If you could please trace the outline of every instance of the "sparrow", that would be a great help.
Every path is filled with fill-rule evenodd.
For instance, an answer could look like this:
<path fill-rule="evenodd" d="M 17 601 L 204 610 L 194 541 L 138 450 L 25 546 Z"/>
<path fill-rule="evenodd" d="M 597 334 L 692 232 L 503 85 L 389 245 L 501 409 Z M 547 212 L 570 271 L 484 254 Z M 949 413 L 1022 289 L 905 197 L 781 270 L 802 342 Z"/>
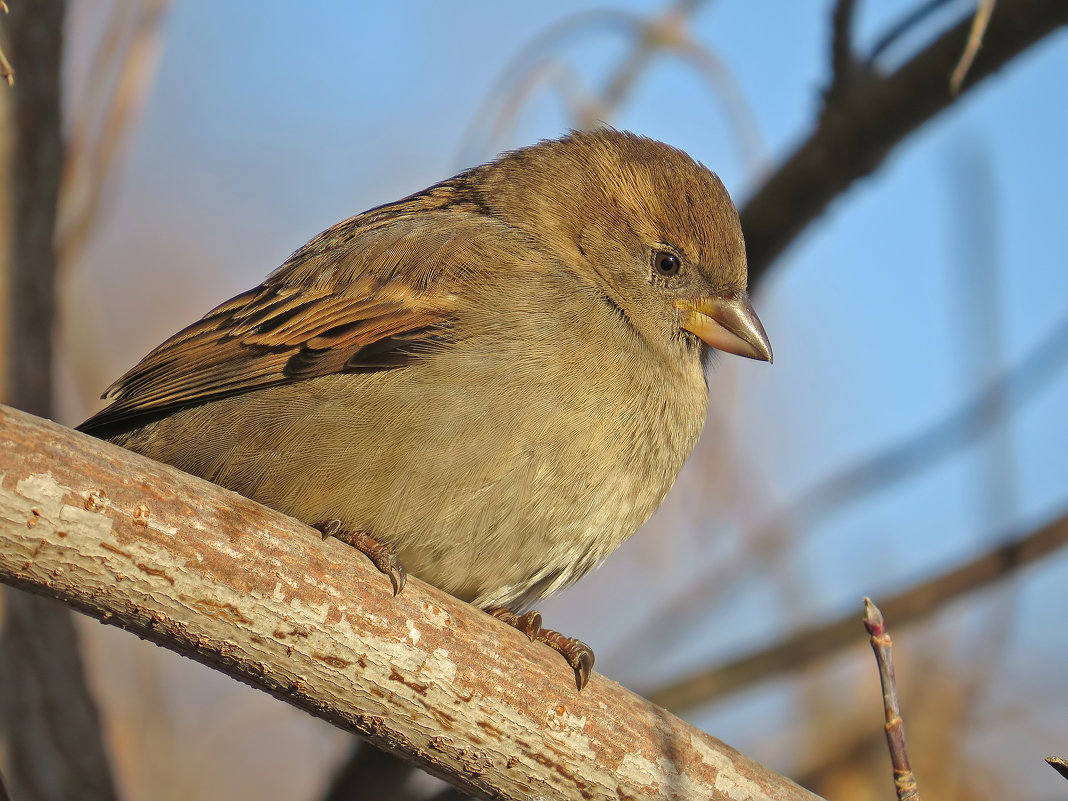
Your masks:
<path fill-rule="evenodd" d="M 258 286 L 227 301 L 156 348 L 105 392 L 109 405 L 78 428 L 237 492 L 358 547 L 401 591 L 407 572 L 510 623 L 564 654 L 582 690 L 593 667 L 593 651 L 582 642 L 543 628 L 531 605 L 577 581 L 634 533 L 660 505 L 702 432 L 708 398 L 705 367 L 713 350 L 771 362 L 772 346 L 747 297 L 746 255 L 738 214 L 717 175 L 678 149 L 638 135 L 605 128 L 526 146 L 423 190 L 342 221 L 309 241 Z"/>

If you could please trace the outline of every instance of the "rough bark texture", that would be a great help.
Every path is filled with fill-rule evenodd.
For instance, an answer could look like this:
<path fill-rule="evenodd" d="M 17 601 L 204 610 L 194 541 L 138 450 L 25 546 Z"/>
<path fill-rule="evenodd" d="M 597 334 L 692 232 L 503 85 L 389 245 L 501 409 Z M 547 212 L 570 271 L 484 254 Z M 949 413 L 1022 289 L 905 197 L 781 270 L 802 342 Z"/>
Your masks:
<path fill-rule="evenodd" d="M 395 599 L 386 579 L 350 548 L 272 510 L 176 470 L 32 416 L 0 406 L 0 580 L 59 599 L 83 611 L 219 669 L 394 752 L 408 755 L 427 769 L 479 797 L 499 799 L 772 799 L 798 801 L 815 797 L 702 732 L 597 674 L 580 695 L 558 655 L 481 612 L 415 580 Z"/>

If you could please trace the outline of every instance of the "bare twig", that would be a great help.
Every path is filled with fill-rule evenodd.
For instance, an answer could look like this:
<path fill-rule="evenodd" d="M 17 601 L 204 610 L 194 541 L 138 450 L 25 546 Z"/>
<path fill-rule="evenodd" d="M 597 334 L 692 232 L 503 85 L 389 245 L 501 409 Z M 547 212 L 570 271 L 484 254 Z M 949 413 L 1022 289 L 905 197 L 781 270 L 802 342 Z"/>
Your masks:
<path fill-rule="evenodd" d="M 560 59 L 548 55 L 575 37 L 608 31 L 620 33 L 630 39 L 631 47 L 608 77 L 603 90 L 586 96 L 582 103 L 568 102 L 565 84 L 559 87 L 577 128 L 589 129 L 609 121 L 630 93 L 638 79 L 655 56 L 662 53 L 673 54 L 699 70 L 724 107 L 725 117 L 745 162 L 754 172 L 762 165 L 764 152 L 754 115 L 730 73 L 717 57 L 688 36 L 686 23 L 702 4 L 702 0 L 678 0 L 659 15 L 647 19 L 634 14 L 618 11 L 582 12 L 561 20 L 538 35 L 512 60 L 474 118 L 469 134 L 465 137 L 464 164 L 474 160 L 474 156 L 496 148 L 532 89 L 544 82 L 537 76 L 546 74 L 546 65 L 554 65 L 556 73 L 562 70 Z M 481 146 L 475 144 L 474 131 L 489 129 L 490 135 Z M 500 107 L 491 124 L 487 122 L 493 108 Z"/>
<path fill-rule="evenodd" d="M 59 599 L 88 614 L 194 658 L 394 752 L 480 798 L 684 799 L 813 801 L 814 796 L 596 673 L 580 695 L 553 652 L 478 610 L 412 578 L 397 598 L 371 563 L 340 542 L 326 541 L 309 527 L 230 492 L 124 450 L 5 407 L 0 407 L 0 580 Z"/>
<path fill-rule="evenodd" d="M 897 41 L 910 32 L 934 12 L 955 0 L 927 0 L 909 11 L 904 17 L 890 27 L 876 42 L 867 58 L 868 65 L 872 64 L 888 49 Z"/>
<path fill-rule="evenodd" d="M 875 76 L 863 83 L 863 91 L 850 92 L 835 105 L 835 113 L 822 115 L 815 130 L 771 178 L 763 184 L 741 211 L 749 261 L 750 284 L 757 286 L 772 263 L 809 223 L 824 213 L 830 201 L 842 194 L 858 179 L 873 172 L 903 139 L 956 100 L 946 82 L 965 45 L 972 22 L 970 14 L 887 77 Z M 1036 42 L 1068 22 L 1068 4 L 1062 0 L 1019 0 L 998 5 L 986 34 L 985 41 L 961 87 L 962 93 L 969 90 Z"/>
<path fill-rule="evenodd" d="M 149 95 L 158 62 L 163 24 L 170 0 L 142 0 L 136 4 L 119 3 L 115 6 L 104 37 L 94 53 L 84 100 L 73 113 L 63 184 L 62 214 L 56 237 L 60 266 L 67 270 L 81 256 L 90 237 L 99 226 L 101 211 L 110 199 L 117 176 L 116 165 Z M 120 33 L 131 26 L 132 30 L 125 38 Z"/>
<path fill-rule="evenodd" d="M 832 16 L 831 59 L 831 79 L 825 95 L 825 101 L 831 102 L 845 91 L 851 82 L 857 67 L 853 43 L 853 22 L 855 7 L 855 0 L 837 0 Z"/>
<path fill-rule="evenodd" d="M 654 703 L 675 711 L 686 711 L 720 698 L 743 687 L 789 673 L 855 644 L 855 619 L 851 613 L 838 619 L 803 630 L 776 643 L 726 664 L 682 678 L 648 695 Z M 944 607 L 949 601 L 1013 575 L 1021 569 L 1068 545 L 1068 513 L 1023 536 L 1013 538 L 958 567 L 914 586 L 884 602 L 883 606 L 899 625 L 926 618 Z"/>
<path fill-rule="evenodd" d="M 965 49 L 950 78 L 950 89 L 954 95 L 959 94 L 960 88 L 982 43 L 983 37 L 992 15 L 996 0 L 979 0 Z"/>
<path fill-rule="evenodd" d="M 1068 317 L 1065 317 L 1014 367 L 995 377 L 977 393 L 942 418 L 880 452 L 848 464 L 817 483 L 783 511 L 774 514 L 770 522 L 758 525 L 747 537 L 748 543 L 762 546 L 750 550 L 741 562 L 731 564 L 729 570 L 736 577 L 765 566 L 785 545 L 791 532 L 809 529 L 824 517 L 876 492 L 883 492 L 895 484 L 917 475 L 918 471 L 931 468 L 973 442 L 1001 420 L 1006 413 L 1006 402 L 1018 413 L 1029 402 L 1039 397 L 1061 374 L 1068 361 Z M 656 615 L 632 632 L 620 649 L 623 653 L 658 632 L 670 632 L 689 615 L 708 608 L 714 601 L 716 593 L 729 586 L 717 564 L 711 572 L 704 572 L 685 584 L 670 602 L 661 605 Z M 670 619 L 676 626 L 665 626 Z"/>
<path fill-rule="evenodd" d="M 503 128 L 507 110 L 499 113 L 493 123 L 489 122 L 493 108 L 511 95 L 513 87 L 523 81 L 523 76 L 541 70 L 544 62 L 552 60 L 548 54 L 576 36 L 616 30 L 626 36 L 638 36 L 643 20 L 638 16 L 627 12 L 611 10 L 596 10 L 577 13 L 557 22 L 532 39 L 512 60 L 502 73 L 475 115 L 464 139 L 462 158 L 465 164 L 476 160 L 487 150 L 495 150 L 498 146 L 497 136 L 491 136 L 488 141 L 480 141 L 475 132 L 486 130 L 496 133 Z"/>
<path fill-rule="evenodd" d="M 887 631 L 882 613 L 869 598 L 865 598 L 864 625 L 870 636 L 871 645 L 877 661 L 884 704 L 885 732 L 894 774 L 894 782 L 898 801 L 920 801 L 917 784 L 907 756 L 903 721 L 901 716 L 892 656 L 892 641 Z"/>

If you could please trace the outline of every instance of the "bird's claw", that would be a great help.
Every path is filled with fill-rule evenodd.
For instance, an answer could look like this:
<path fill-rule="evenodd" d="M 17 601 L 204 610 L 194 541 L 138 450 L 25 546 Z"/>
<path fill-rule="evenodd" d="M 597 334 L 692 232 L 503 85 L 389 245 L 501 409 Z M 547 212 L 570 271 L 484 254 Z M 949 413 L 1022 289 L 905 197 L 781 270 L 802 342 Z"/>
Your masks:
<path fill-rule="evenodd" d="M 560 653 L 574 671 L 577 689 L 581 691 L 587 684 L 592 673 L 595 658 L 593 650 L 583 642 L 577 639 L 568 637 L 556 631 L 542 627 L 542 617 L 536 610 L 519 615 L 503 608 L 489 609 L 489 613 L 528 636 L 531 641 L 540 641 Z"/>
<path fill-rule="evenodd" d="M 405 588 L 407 575 L 399 559 L 392 550 L 363 531 L 343 529 L 340 519 L 332 519 L 314 526 L 322 535 L 324 540 L 330 537 L 335 538 L 358 550 L 367 556 L 378 570 L 387 576 L 391 583 L 394 597 L 398 595 Z"/>

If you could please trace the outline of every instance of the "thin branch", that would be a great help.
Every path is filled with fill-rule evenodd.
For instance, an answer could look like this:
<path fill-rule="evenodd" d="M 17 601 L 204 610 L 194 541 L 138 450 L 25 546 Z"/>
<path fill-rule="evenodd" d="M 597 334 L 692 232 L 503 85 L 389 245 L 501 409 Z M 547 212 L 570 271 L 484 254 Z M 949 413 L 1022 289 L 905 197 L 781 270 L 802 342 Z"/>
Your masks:
<path fill-rule="evenodd" d="M 897 690 L 892 653 L 892 641 L 886 627 L 882 612 L 869 598 L 865 598 L 864 625 L 870 636 L 870 641 L 878 666 L 884 704 L 885 732 L 894 775 L 894 782 L 898 801 L 921 801 L 915 777 L 908 760 L 904 729 Z"/>
<path fill-rule="evenodd" d="M 886 449 L 845 465 L 801 494 L 800 498 L 746 535 L 748 544 L 755 545 L 730 564 L 729 571 L 734 579 L 764 567 L 783 550 L 792 532 L 808 530 L 824 517 L 930 469 L 977 440 L 1007 415 L 1006 403 L 1017 413 L 1055 382 L 1068 362 L 1068 319 L 1067 315 L 1014 366 L 991 380 L 981 390 L 941 418 Z M 684 584 L 672 599 L 659 607 L 657 614 L 631 632 L 620 650 L 625 653 L 637 643 L 679 629 L 679 624 L 715 604 L 716 595 L 730 586 L 720 563 Z"/>
<path fill-rule="evenodd" d="M 524 75 L 540 69 L 541 64 L 550 59 L 548 54 L 573 37 L 606 31 L 618 31 L 626 36 L 636 36 L 640 34 L 643 19 L 636 14 L 613 10 L 595 10 L 575 13 L 555 23 L 535 37 L 511 60 L 487 95 L 482 105 L 473 117 L 472 122 L 462 141 L 462 159 L 465 165 L 476 160 L 488 148 L 496 148 L 495 140 L 492 136 L 486 141 L 478 141 L 477 132 L 485 130 L 497 131 L 504 127 L 504 112 L 499 112 L 491 124 L 492 109 L 498 104 L 500 98 L 508 98 L 512 87 L 522 80 Z"/>
<path fill-rule="evenodd" d="M 520 108 L 535 88 L 544 82 L 537 77 L 550 65 L 560 67 L 558 60 L 541 54 L 560 49 L 565 43 L 580 34 L 588 35 L 601 31 L 616 31 L 630 39 L 631 47 L 608 77 L 604 89 L 596 95 L 590 95 L 580 104 L 569 102 L 566 91 L 572 87 L 561 85 L 560 90 L 577 128 L 589 129 L 610 120 L 655 56 L 664 53 L 675 55 L 698 70 L 717 96 L 724 109 L 724 114 L 745 164 L 755 172 L 764 162 L 764 149 L 754 114 L 729 71 L 713 53 L 690 38 L 686 27 L 689 20 L 698 10 L 703 0 L 678 0 L 659 15 L 647 18 L 619 11 L 582 12 L 554 24 L 534 38 L 512 61 L 485 100 L 465 138 L 465 164 L 481 151 L 474 146 L 476 130 L 489 129 L 490 135 L 484 138 L 488 145 L 503 141 Z M 491 123 L 487 122 L 493 108 L 499 105 L 500 109 Z"/>
<path fill-rule="evenodd" d="M 899 142 L 955 101 L 946 81 L 963 51 L 972 23 L 970 14 L 890 75 L 864 81 L 860 89 L 849 92 L 836 103 L 833 113 L 824 113 L 810 136 L 769 180 L 763 184 L 740 212 L 748 251 L 750 285 L 758 285 L 773 262 L 799 234 L 858 179 L 875 171 Z M 981 51 L 960 89 L 965 93 L 1036 42 L 1068 22 L 1068 4 L 1062 0 L 1017 0 L 997 5 Z"/>
<path fill-rule="evenodd" d="M 15 410 L 0 406 L 0 580 L 54 598 L 220 670 L 395 753 L 404 754 L 430 772 L 480 798 L 703 799 L 739 798 L 811 801 L 816 797 L 596 673 L 580 695 L 554 653 L 478 610 L 413 579 L 396 599 L 381 575 L 356 552 L 279 513 L 169 467 Z"/>
<path fill-rule="evenodd" d="M 932 14 L 955 0 L 928 0 L 911 10 L 900 20 L 889 28 L 876 42 L 867 58 L 867 63 L 871 65 L 888 49 L 897 41 L 910 32 Z"/>
<path fill-rule="evenodd" d="M 741 688 L 791 673 L 816 661 L 830 656 L 856 643 L 855 615 L 847 614 L 840 618 L 799 632 L 776 643 L 721 666 L 682 678 L 648 695 L 654 703 L 675 711 L 686 711 L 711 702 Z M 1068 545 L 1068 513 L 1023 536 L 1015 537 L 956 568 L 913 586 L 884 603 L 883 608 L 900 625 L 929 617 L 953 600 L 1014 575 L 1023 568 Z"/>
<path fill-rule="evenodd" d="M 973 21 L 965 50 L 953 72 L 950 79 L 950 90 L 954 95 L 959 94 L 961 85 L 968 72 L 981 45 L 995 5 L 996 0 L 980 0 Z"/>
<path fill-rule="evenodd" d="M 857 66 L 853 43 L 853 23 L 855 8 L 855 0 L 837 0 L 832 16 L 831 59 L 831 80 L 824 97 L 828 100 L 846 91 L 852 80 Z"/>
<path fill-rule="evenodd" d="M 729 127 L 745 166 L 754 174 L 762 173 L 768 160 L 766 149 L 754 109 L 748 102 L 737 81 L 725 64 L 718 56 L 706 48 L 683 36 L 672 48 L 672 52 L 695 68 L 704 79 L 723 106 L 724 118 Z"/>
<path fill-rule="evenodd" d="M 143 0 L 137 5 L 120 4 L 115 7 L 105 35 L 93 57 L 85 100 L 73 115 L 63 185 L 62 214 L 56 237 L 60 266 L 68 270 L 84 253 L 87 243 L 100 225 L 101 213 L 111 199 L 118 176 L 117 166 L 151 91 L 161 48 L 163 24 L 170 0 Z M 119 33 L 130 24 L 134 29 L 125 42 L 119 44 Z"/>

